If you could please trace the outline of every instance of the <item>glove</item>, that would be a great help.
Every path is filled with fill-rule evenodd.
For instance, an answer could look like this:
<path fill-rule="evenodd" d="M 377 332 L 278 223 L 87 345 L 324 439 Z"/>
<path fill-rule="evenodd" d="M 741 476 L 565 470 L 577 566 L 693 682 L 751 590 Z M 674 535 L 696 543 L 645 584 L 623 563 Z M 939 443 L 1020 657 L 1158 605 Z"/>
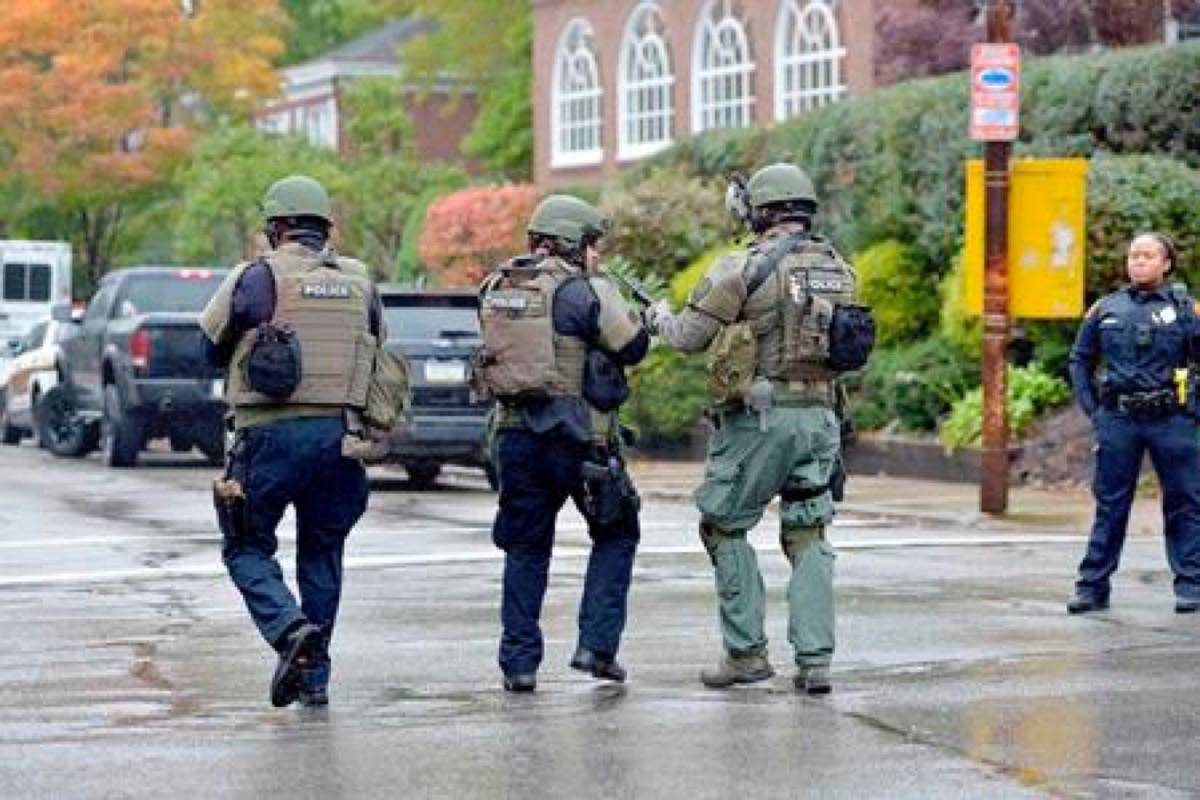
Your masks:
<path fill-rule="evenodd" d="M 643 313 L 643 322 L 648 332 L 652 335 L 658 335 L 660 331 L 662 321 L 672 316 L 672 308 L 669 302 L 665 300 L 660 300 L 645 309 Z"/>

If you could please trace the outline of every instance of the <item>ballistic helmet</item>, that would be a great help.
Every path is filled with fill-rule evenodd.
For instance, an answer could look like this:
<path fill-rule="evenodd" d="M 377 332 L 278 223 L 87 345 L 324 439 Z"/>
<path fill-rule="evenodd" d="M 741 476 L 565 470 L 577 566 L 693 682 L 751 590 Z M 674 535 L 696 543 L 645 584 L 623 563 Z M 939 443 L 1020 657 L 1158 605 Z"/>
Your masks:
<path fill-rule="evenodd" d="M 570 195 L 557 194 L 546 197 L 533 212 L 527 227 L 528 234 L 557 238 L 572 248 L 579 248 L 585 244 L 592 243 L 607 234 L 610 226 L 609 220 L 590 204 Z"/>
<path fill-rule="evenodd" d="M 333 224 L 333 213 L 330 199 L 325 189 L 318 181 L 306 176 L 294 175 L 278 180 L 268 189 L 262 202 L 263 215 L 267 220 L 285 217 L 316 217 Z"/>
<path fill-rule="evenodd" d="M 805 172 L 797 166 L 787 163 L 776 163 L 760 169 L 751 177 L 746 185 L 750 207 L 756 210 L 768 205 L 789 202 L 799 202 L 811 205 L 815 212 L 817 205 L 817 199 L 813 182 Z"/>

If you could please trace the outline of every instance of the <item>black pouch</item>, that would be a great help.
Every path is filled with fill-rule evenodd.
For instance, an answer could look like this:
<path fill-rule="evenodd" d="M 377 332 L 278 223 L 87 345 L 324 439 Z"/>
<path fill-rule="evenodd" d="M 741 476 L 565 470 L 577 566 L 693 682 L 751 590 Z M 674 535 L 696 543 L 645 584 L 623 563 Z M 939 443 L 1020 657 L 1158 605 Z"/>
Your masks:
<path fill-rule="evenodd" d="M 612 525 L 618 522 L 627 511 L 635 513 L 640 509 L 640 499 L 626 471 L 618 458 L 610 458 L 608 465 L 589 462 L 585 462 L 582 468 L 584 487 L 584 512 L 590 523 L 602 527 Z"/>
<path fill-rule="evenodd" d="M 301 383 L 302 367 L 300 344 L 293 331 L 285 327 L 277 327 L 269 323 L 262 323 L 258 327 L 246 364 L 246 378 L 252 390 L 276 400 L 284 400 L 293 394 Z"/>
<path fill-rule="evenodd" d="M 213 492 L 213 501 L 219 528 L 226 540 L 237 540 L 246 538 L 249 532 L 248 517 L 248 506 L 244 495 L 236 496 L 228 494 L 228 489 L 223 488 L 222 484 L 229 483 L 223 479 L 214 481 Z"/>
<path fill-rule="evenodd" d="M 825 363 L 828 367 L 837 372 L 848 372 L 862 368 L 867 362 L 874 346 L 876 335 L 875 321 L 869 308 L 859 305 L 845 304 L 835 306 L 829 329 L 829 355 Z"/>
<path fill-rule="evenodd" d="M 630 390 L 623 371 L 604 351 L 593 348 L 587 352 L 584 368 L 582 393 L 588 403 L 601 412 L 607 412 L 615 410 L 629 397 Z"/>
<path fill-rule="evenodd" d="M 829 489 L 832 500 L 838 503 L 842 502 L 844 498 L 847 476 L 842 459 L 839 458 L 831 475 L 829 483 Z"/>

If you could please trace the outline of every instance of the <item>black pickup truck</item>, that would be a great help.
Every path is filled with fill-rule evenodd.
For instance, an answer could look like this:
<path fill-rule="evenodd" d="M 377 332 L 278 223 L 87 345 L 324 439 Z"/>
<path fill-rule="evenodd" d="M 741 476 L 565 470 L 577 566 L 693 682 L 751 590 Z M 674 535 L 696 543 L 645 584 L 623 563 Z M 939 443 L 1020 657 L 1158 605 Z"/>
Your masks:
<path fill-rule="evenodd" d="M 76 457 L 103 446 L 105 462 L 114 467 L 134 466 L 148 440 L 167 436 L 174 451 L 183 452 L 196 447 L 214 464 L 224 458 L 224 372 L 208 364 L 198 316 L 225 276 L 225 270 L 154 267 L 138 267 L 114 271 L 104 276 L 73 336 L 64 343 L 58 385 L 42 400 L 48 448 L 57 455 Z"/>

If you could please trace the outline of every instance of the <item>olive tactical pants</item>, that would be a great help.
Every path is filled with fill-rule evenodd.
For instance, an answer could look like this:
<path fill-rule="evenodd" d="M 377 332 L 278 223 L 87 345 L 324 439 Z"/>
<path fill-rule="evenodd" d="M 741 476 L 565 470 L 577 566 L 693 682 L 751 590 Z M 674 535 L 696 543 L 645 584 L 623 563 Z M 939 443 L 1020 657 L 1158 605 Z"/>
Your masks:
<path fill-rule="evenodd" d="M 840 455 L 839 425 L 833 411 L 825 407 L 782 408 L 769 411 L 766 432 L 761 431 L 759 417 L 745 412 L 726 415 L 710 441 L 704 481 L 693 496 L 702 515 L 701 537 L 715 568 L 721 627 L 725 648 L 731 655 L 765 654 L 765 586 L 747 532 L 759 522 L 772 498 L 781 495 L 781 545 L 793 568 L 787 591 L 789 614 L 788 636 L 799 666 L 828 665 L 834 649 L 833 550 L 825 540 L 824 529 L 833 517 L 834 508 L 828 485 Z"/>

